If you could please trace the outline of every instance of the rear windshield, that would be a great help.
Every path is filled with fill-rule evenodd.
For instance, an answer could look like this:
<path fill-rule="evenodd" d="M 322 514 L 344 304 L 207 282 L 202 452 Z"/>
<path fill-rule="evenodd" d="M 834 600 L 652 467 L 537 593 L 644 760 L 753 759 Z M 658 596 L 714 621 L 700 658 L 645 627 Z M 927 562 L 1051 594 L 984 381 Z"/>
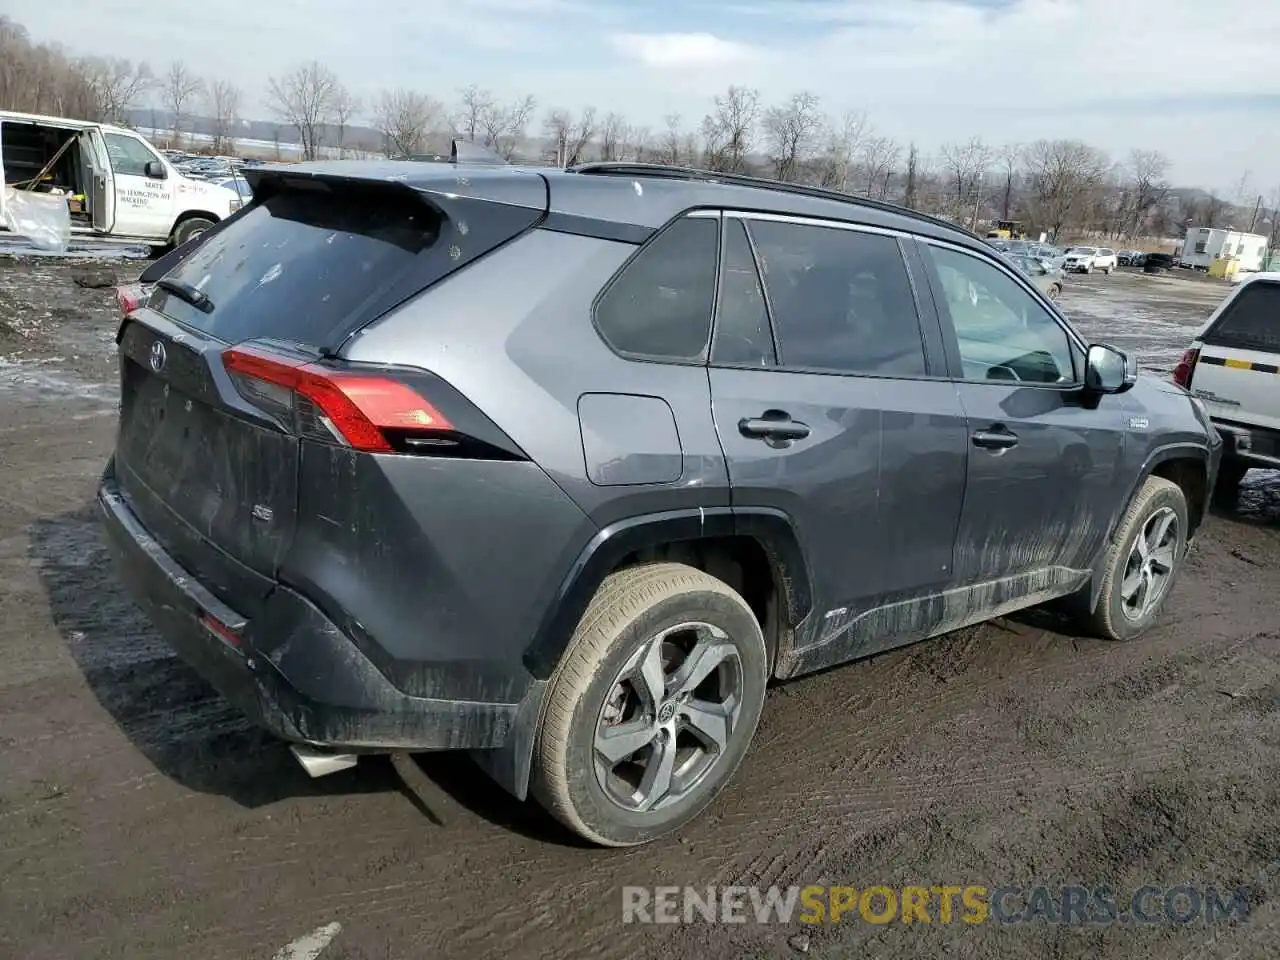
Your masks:
<path fill-rule="evenodd" d="M 1280 352 L 1280 284 L 1264 281 L 1256 281 L 1245 286 L 1227 307 L 1212 328 L 1205 334 L 1204 341 L 1209 344 L 1270 352 Z"/>
<path fill-rule="evenodd" d="M 173 292 L 157 288 L 148 306 L 229 344 L 262 337 L 323 346 L 359 323 L 364 303 L 396 281 L 422 250 L 430 247 L 438 235 L 439 221 L 430 209 L 402 191 L 384 191 L 347 194 L 289 191 L 274 195 L 212 238 L 166 275 L 166 279 L 195 289 L 208 298 L 202 310 Z"/>

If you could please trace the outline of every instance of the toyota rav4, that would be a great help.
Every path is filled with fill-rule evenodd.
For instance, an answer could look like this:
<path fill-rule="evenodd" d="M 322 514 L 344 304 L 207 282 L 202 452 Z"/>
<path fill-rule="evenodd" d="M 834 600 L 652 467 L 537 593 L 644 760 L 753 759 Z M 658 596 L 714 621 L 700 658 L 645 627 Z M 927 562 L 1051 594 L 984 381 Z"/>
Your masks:
<path fill-rule="evenodd" d="M 518 799 L 530 792 L 570 829 L 600 845 L 636 845 L 686 824 L 718 794 L 744 758 L 765 702 L 765 686 L 1049 601 L 1060 601 L 1101 637 L 1127 641 L 1153 625 L 1203 516 L 1221 445 L 1202 408 L 1176 385 L 1140 377 L 1122 351 L 1086 341 L 1018 269 L 966 231 L 900 208 L 805 187 L 662 166 L 601 164 L 555 171 L 463 162 L 337 162 L 250 171 L 252 203 L 151 267 L 118 332 L 121 402 L 118 439 L 97 500 L 124 579 L 171 645 L 249 716 L 290 743 L 307 768 L 320 773 L 374 752 L 464 750 Z"/>

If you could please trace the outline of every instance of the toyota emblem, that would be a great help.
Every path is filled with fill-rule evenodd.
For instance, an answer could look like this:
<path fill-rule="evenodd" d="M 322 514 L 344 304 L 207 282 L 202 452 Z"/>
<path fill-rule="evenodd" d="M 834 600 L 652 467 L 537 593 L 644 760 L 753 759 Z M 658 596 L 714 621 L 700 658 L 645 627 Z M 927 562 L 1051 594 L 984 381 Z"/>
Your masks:
<path fill-rule="evenodd" d="M 152 343 L 150 350 L 149 363 L 152 370 L 158 373 L 164 368 L 167 358 L 167 352 L 164 343 L 158 340 Z"/>

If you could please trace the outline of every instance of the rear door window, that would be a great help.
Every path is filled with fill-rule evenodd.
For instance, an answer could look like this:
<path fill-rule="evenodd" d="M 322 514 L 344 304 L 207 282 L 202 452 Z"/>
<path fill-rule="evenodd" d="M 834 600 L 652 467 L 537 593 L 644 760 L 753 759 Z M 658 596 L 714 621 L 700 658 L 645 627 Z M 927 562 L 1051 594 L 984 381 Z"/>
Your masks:
<path fill-rule="evenodd" d="M 1255 281 L 1245 286 L 1223 312 L 1217 321 L 1203 338 L 1207 344 L 1269 352 L 1280 352 L 1280 284 L 1267 281 Z"/>
<path fill-rule="evenodd" d="M 638 358 L 683 361 L 704 360 L 710 333 L 718 251 L 719 219 L 706 217 L 686 217 L 671 225 L 639 251 L 601 295 L 595 309 L 595 322 L 600 335 L 617 353 Z"/>
<path fill-rule="evenodd" d="M 208 297 L 204 310 L 168 290 L 156 289 L 149 306 L 229 344 L 262 337 L 324 346 L 361 313 L 361 307 L 396 281 L 437 238 L 440 218 L 428 207 L 401 192 L 318 193 L 286 191 L 271 196 L 206 242 L 165 277 Z"/>
<path fill-rule="evenodd" d="M 748 228 L 757 254 L 774 323 L 780 366 L 810 370 L 898 377 L 923 376 L 927 373 L 923 341 L 909 275 L 897 240 L 889 236 L 814 224 L 751 219 Z"/>

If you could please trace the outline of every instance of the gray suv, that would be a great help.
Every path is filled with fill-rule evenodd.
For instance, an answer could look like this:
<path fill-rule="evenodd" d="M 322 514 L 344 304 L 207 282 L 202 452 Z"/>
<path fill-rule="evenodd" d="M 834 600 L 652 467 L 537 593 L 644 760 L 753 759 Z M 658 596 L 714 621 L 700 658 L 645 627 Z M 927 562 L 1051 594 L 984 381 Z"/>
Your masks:
<path fill-rule="evenodd" d="M 722 789 L 742 760 L 761 714 L 767 685 L 1053 600 L 1069 605 L 1101 637 L 1129 640 L 1151 627 L 1203 515 L 1221 444 L 1200 406 L 1176 385 L 1140 377 L 1118 349 L 1086 343 L 1026 277 L 972 234 L 906 210 L 814 189 L 678 168 L 605 163 L 557 171 L 469 163 L 343 162 L 247 170 L 254 201 L 146 271 L 150 292 L 122 321 L 118 336 L 122 396 L 118 439 L 97 500 L 124 580 L 175 649 L 249 716 L 285 740 L 314 775 L 378 752 L 464 750 L 517 799 L 532 793 L 568 828 L 599 845 L 636 845 L 687 824 Z"/>

